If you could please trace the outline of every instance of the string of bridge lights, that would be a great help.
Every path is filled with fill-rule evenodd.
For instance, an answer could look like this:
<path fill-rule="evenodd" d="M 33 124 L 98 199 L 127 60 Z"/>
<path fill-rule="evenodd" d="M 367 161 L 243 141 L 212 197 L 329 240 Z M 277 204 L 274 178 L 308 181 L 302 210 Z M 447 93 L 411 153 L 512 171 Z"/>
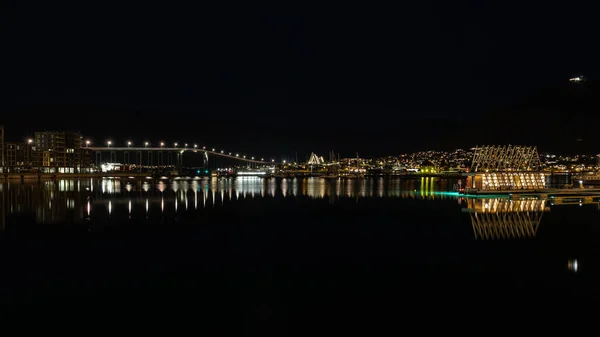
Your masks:
<path fill-rule="evenodd" d="M 174 147 L 168 147 L 164 141 L 159 142 L 160 148 L 164 148 L 166 150 L 171 150 L 175 149 L 180 150 L 199 150 L 214 153 L 214 154 L 238 158 L 248 160 L 267 162 L 263 157 L 259 159 L 252 156 L 247 158 L 246 154 L 241 156 L 239 153 L 225 152 L 224 150 L 220 150 L 220 152 L 217 152 L 216 148 L 206 149 L 206 146 L 202 146 L 201 148 L 196 144 L 190 145 L 189 143 L 185 143 L 181 144 L 177 142 L 172 143 Z M 106 148 L 117 147 L 115 143 L 111 140 L 108 140 L 105 142 Z M 131 141 L 126 141 L 127 148 L 135 149 L 134 143 Z M 152 148 L 150 141 L 144 141 L 144 148 Z M 85 146 L 89 148 L 93 144 L 91 140 L 85 140 Z M 275 159 L 271 159 L 271 163 L 275 163 Z M 283 164 L 287 163 L 284 159 Z"/>

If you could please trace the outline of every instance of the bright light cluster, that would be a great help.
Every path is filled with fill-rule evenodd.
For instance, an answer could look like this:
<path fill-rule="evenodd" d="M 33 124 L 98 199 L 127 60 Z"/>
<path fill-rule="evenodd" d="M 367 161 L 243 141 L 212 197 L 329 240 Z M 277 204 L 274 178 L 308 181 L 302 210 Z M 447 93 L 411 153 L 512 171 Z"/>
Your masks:
<path fill-rule="evenodd" d="M 508 190 L 517 189 L 544 189 L 546 186 L 546 178 L 544 173 L 530 172 L 494 172 L 482 174 L 482 190 L 499 190 L 504 189 Z"/>

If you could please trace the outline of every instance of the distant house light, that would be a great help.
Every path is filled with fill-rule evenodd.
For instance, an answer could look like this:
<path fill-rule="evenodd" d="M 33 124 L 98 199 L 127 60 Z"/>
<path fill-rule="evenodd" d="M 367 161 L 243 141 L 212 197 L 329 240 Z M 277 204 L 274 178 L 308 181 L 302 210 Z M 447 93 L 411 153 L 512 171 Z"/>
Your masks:
<path fill-rule="evenodd" d="M 568 80 L 571 82 L 580 82 L 585 81 L 585 78 L 582 76 L 579 76 L 571 78 Z"/>

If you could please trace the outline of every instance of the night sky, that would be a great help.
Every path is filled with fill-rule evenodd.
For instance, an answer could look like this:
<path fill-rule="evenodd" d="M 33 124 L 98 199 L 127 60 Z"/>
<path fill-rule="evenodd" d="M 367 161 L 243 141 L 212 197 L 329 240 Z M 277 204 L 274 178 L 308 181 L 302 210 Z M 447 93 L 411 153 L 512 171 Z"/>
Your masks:
<path fill-rule="evenodd" d="M 529 143 L 545 150 L 569 150 L 571 145 L 598 144 L 593 122 L 582 128 L 577 116 L 586 114 L 588 106 L 572 113 L 568 103 L 558 112 L 547 112 L 558 105 L 542 92 L 561 92 L 569 77 L 584 73 L 593 82 L 598 62 L 597 31 L 593 8 L 563 2 L 555 6 L 545 1 L 535 5 L 503 1 L 493 5 L 481 2 L 418 1 L 394 6 L 342 4 L 331 6 L 288 5 L 192 4 L 170 1 L 157 5 L 151 2 L 99 2 L 5 1 L 0 5 L 1 39 L 3 55 L 1 118 L 9 139 L 16 141 L 43 129 L 77 129 L 97 142 L 135 140 L 194 142 L 207 146 L 262 155 L 299 153 L 302 158 L 314 150 L 325 157 L 330 149 L 348 155 L 374 156 L 426 149 L 449 149 L 485 143 Z M 500 111 L 512 117 L 490 122 L 490 117 Z M 516 128 L 513 124 L 521 116 L 528 117 Z M 520 111 L 513 106 L 528 106 Z"/>

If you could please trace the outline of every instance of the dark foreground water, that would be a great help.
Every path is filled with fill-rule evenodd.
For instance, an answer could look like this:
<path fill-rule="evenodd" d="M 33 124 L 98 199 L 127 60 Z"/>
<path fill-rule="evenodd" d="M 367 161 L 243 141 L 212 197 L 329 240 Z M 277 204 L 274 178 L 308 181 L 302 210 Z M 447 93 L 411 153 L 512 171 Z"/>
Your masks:
<path fill-rule="evenodd" d="M 504 329 L 553 330 L 556 325 L 579 327 L 596 319 L 578 314 L 593 314 L 600 297 L 600 213 L 597 202 L 563 205 L 560 200 L 465 199 L 452 192 L 456 181 L 425 178 L 418 180 L 383 179 L 347 180 L 242 178 L 181 181 L 89 180 L 1 185 L 2 216 L 0 298 L 8 317 L 25 318 L 31 327 L 41 318 L 52 317 L 51 323 L 63 328 L 84 325 L 83 333 L 105 327 L 118 330 L 125 324 L 138 333 L 165 327 L 170 335 L 184 330 L 196 334 L 241 335 L 322 335 L 430 332 L 486 333 Z"/>

